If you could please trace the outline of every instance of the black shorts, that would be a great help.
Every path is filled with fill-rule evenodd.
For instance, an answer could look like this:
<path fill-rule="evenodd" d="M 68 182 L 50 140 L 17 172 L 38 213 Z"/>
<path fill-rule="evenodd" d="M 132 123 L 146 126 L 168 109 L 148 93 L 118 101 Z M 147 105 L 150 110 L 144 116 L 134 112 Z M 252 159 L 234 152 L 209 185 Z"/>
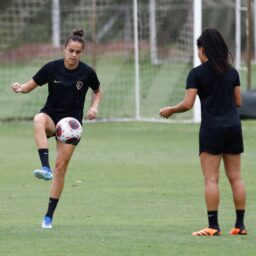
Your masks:
<path fill-rule="evenodd" d="M 59 121 L 63 118 L 68 117 L 72 117 L 76 119 L 80 122 L 81 125 L 83 125 L 82 122 L 82 115 L 73 115 L 75 114 L 69 115 L 62 115 L 58 114 L 48 111 L 44 108 L 40 110 L 40 113 L 44 113 L 48 115 L 53 121 L 55 125 L 56 126 Z M 77 145 L 81 141 L 79 140 L 79 141 L 73 142 L 70 144 Z M 50 137 L 48 136 L 47 136 L 48 138 Z M 56 136 L 55 137 L 56 139 Z"/>
<path fill-rule="evenodd" d="M 40 113 L 44 113 L 48 115 L 53 121 L 55 125 L 56 126 L 58 122 L 62 119 L 66 117 L 72 117 L 78 120 L 82 126 L 82 114 L 72 114 L 68 115 L 64 114 L 57 114 L 48 110 L 47 110 L 43 108 L 43 109 L 40 110 Z"/>
<path fill-rule="evenodd" d="M 211 129 L 202 127 L 200 128 L 199 139 L 199 153 L 206 152 L 212 154 L 239 154 L 243 152 L 244 150 L 243 145 L 243 141 L 242 130 L 241 126 L 234 126 L 234 127 Z"/>

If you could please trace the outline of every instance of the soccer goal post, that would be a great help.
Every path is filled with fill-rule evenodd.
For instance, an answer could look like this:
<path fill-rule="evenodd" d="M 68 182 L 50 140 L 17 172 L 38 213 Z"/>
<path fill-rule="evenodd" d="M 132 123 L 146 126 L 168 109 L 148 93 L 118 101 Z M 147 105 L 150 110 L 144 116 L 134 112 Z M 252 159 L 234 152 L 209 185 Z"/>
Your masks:
<path fill-rule="evenodd" d="M 140 110 L 140 82 L 139 63 L 139 46 L 138 27 L 138 4 L 137 0 L 133 0 L 133 10 L 134 30 L 134 55 L 135 79 L 135 91 L 135 118 L 136 120 L 140 120 L 141 119 Z"/>
<path fill-rule="evenodd" d="M 220 18 L 224 14 L 232 12 L 231 18 L 225 27 L 226 34 L 230 39 L 229 43 L 235 43 L 233 32 L 234 0 L 220 0 L 226 6 L 214 4 L 214 1 L 190 0 L 125 0 L 121 1 L 105 0 L 95 0 L 97 9 L 93 8 L 92 1 L 80 0 L 73 6 L 69 1 L 51 0 L 31 0 L 29 5 L 23 5 L 20 0 L 6 1 L 6 7 L 0 13 L 0 21 L 4 23 L 2 34 L 0 38 L 0 53 L 2 64 L 0 71 L 1 86 L 0 105 L 0 120 L 29 119 L 41 108 L 43 96 L 47 96 L 47 86 L 43 87 L 24 97 L 17 98 L 15 94 L 10 94 L 7 85 L 17 81 L 24 82 L 35 74 L 40 67 L 51 60 L 64 57 L 61 46 L 72 30 L 80 27 L 84 29 L 86 36 L 85 54 L 80 59 L 92 67 L 95 56 L 95 40 L 97 44 L 97 64 L 96 69 L 104 94 L 99 113 L 99 120 L 115 120 L 119 121 L 142 120 L 161 122 L 166 120 L 159 116 L 159 110 L 165 106 L 177 104 L 184 97 L 185 87 L 187 76 L 192 67 L 200 64 L 197 56 L 196 41 L 201 32 L 202 22 L 202 8 L 204 12 L 204 26 L 217 25 L 216 28 L 223 28 Z M 200 122 L 200 105 L 198 99 L 193 110 L 173 116 L 168 122 Z M 90 106 L 91 102 L 89 98 L 85 102 L 85 110 Z M 97 21 L 97 26 L 92 25 L 96 15 Z M 7 33 L 11 27 L 14 34 Z M 42 23 L 42 19 L 48 21 Z"/>
<path fill-rule="evenodd" d="M 196 41 L 199 36 L 200 36 L 202 29 L 202 0 L 194 0 L 193 3 L 193 11 L 194 15 L 193 24 L 193 65 L 194 67 L 199 65 L 200 63 L 197 52 L 197 46 Z M 199 123 L 201 120 L 201 109 L 199 97 L 197 95 L 196 100 L 194 105 L 193 120 L 194 122 Z"/>
<path fill-rule="evenodd" d="M 196 39 L 200 36 L 202 28 L 202 0 L 193 0 L 193 8 L 191 5 L 192 12 L 188 12 L 187 19 L 184 24 L 181 28 L 180 34 L 178 39 L 175 43 L 178 50 L 172 50 L 178 52 L 179 49 L 184 50 L 186 44 L 193 52 L 193 67 L 198 66 L 200 63 L 197 53 Z M 158 32 L 157 28 L 159 25 L 159 16 L 161 17 L 162 10 L 157 13 L 157 6 L 160 10 L 162 8 L 157 5 L 156 0 L 149 0 L 149 13 L 150 51 L 150 57 L 152 65 L 164 65 L 162 64 L 172 63 L 175 58 L 179 61 L 184 61 L 185 56 L 178 57 L 174 56 L 168 59 L 166 55 L 162 56 L 159 56 L 158 51 Z M 198 97 L 196 97 L 195 106 L 194 104 L 192 122 L 200 122 L 201 118 L 200 101 Z M 166 9 L 170 8 L 177 8 L 177 11 L 185 7 L 184 3 L 179 5 L 175 2 L 170 1 L 168 2 L 166 1 L 165 5 Z M 189 29 L 192 34 L 190 40 Z"/>
<path fill-rule="evenodd" d="M 55 48 L 60 47 L 60 28 L 60 4 L 59 0 L 53 0 L 52 3 L 52 43 Z"/>

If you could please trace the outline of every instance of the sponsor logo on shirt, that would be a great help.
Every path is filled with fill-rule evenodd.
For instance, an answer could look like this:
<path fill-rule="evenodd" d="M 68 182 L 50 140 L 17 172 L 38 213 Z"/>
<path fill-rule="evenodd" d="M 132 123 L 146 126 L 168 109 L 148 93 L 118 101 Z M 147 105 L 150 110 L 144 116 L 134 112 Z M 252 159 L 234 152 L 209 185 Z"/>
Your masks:
<path fill-rule="evenodd" d="M 54 79 L 54 83 L 57 84 L 61 83 L 63 81 L 55 80 Z"/>
<path fill-rule="evenodd" d="M 81 81 L 77 81 L 76 86 L 77 90 L 80 90 L 83 86 L 83 82 Z"/>

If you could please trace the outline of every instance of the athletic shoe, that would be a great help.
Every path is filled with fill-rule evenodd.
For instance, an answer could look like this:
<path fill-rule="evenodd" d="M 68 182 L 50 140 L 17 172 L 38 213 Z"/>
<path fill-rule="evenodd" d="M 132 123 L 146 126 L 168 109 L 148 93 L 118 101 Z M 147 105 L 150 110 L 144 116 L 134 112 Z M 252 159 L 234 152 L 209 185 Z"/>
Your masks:
<path fill-rule="evenodd" d="M 243 229 L 237 228 L 233 228 L 229 233 L 229 234 L 234 235 L 247 235 L 247 232 L 245 228 Z"/>
<path fill-rule="evenodd" d="M 47 229 L 52 229 L 52 218 L 47 216 L 45 216 L 42 222 L 42 228 Z"/>
<path fill-rule="evenodd" d="M 192 236 L 220 236 L 221 234 L 221 230 L 210 228 L 205 228 L 203 229 L 192 233 Z"/>
<path fill-rule="evenodd" d="M 49 181 L 47 180 L 52 180 L 53 178 L 52 172 L 50 168 L 46 166 L 44 166 L 40 169 L 38 169 L 34 170 L 34 176 L 40 179 L 43 179 Z"/>

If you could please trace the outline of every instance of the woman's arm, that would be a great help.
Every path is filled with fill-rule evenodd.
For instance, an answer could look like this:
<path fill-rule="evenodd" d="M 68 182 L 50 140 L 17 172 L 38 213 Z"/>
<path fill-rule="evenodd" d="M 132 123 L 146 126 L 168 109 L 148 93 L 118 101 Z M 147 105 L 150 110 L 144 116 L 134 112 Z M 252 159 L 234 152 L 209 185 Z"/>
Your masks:
<path fill-rule="evenodd" d="M 32 79 L 27 82 L 23 84 L 15 83 L 12 85 L 11 84 L 11 88 L 14 92 L 19 93 L 24 93 L 24 94 L 28 93 L 33 90 L 38 86 L 33 79 Z"/>
<path fill-rule="evenodd" d="M 102 93 L 99 88 L 97 91 L 94 91 L 93 100 L 91 105 L 88 111 L 87 112 L 86 117 L 90 120 L 92 120 L 96 118 L 98 110 L 98 108 L 102 95 Z"/>
<path fill-rule="evenodd" d="M 240 86 L 236 86 L 235 85 L 234 90 L 235 103 L 237 107 L 241 107 L 242 105 L 242 99 L 241 95 Z"/>
<path fill-rule="evenodd" d="M 160 110 L 159 115 L 165 118 L 168 118 L 175 113 L 179 113 L 188 111 L 189 110 L 193 107 L 196 97 L 197 93 L 197 89 L 187 89 L 184 97 L 183 101 L 174 106 L 166 107 Z"/>

